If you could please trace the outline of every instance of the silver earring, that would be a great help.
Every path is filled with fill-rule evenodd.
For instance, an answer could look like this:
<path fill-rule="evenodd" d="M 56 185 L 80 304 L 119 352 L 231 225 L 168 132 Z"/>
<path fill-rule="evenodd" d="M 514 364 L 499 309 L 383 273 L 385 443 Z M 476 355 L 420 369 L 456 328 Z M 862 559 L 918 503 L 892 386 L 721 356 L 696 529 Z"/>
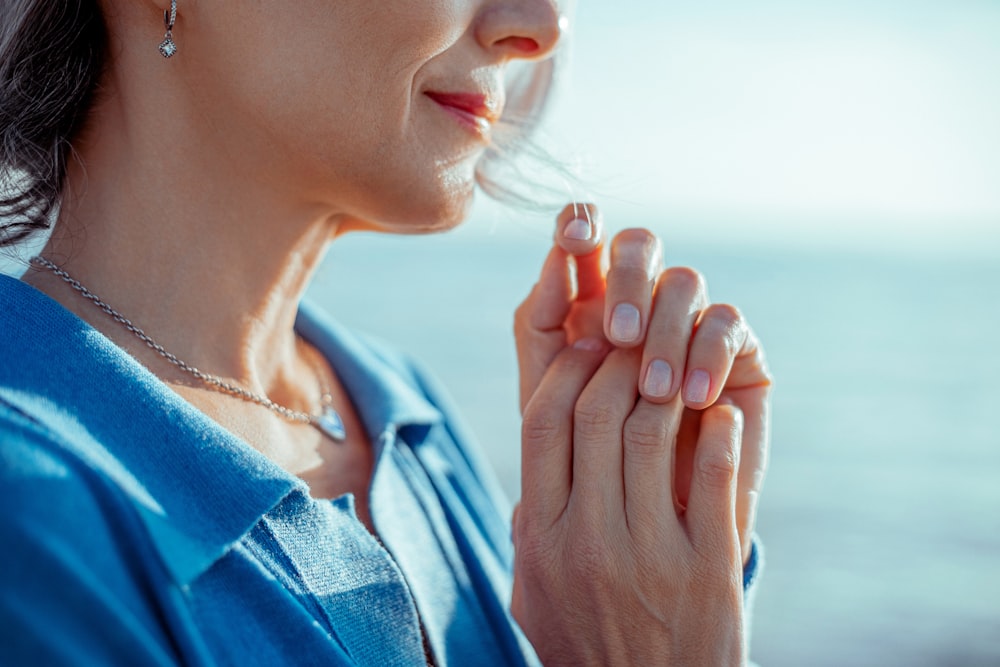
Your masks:
<path fill-rule="evenodd" d="M 177 0 L 171 0 L 171 6 L 169 11 L 164 10 L 164 23 L 166 30 L 165 38 L 158 48 L 159 51 L 164 58 L 171 58 L 177 51 L 177 47 L 172 38 L 172 30 L 175 23 L 177 12 Z"/>

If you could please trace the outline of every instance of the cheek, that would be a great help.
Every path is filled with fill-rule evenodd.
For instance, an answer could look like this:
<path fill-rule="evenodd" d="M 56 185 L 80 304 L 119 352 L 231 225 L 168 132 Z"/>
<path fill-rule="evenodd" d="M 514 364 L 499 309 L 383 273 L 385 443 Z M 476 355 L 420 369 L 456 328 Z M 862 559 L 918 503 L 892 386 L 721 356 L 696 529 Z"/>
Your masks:
<path fill-rule="evenodd" d="M 421 68 L 461 38 L 472 18 L 465 16 L 471 3 L 455 0 L 395 0 L 391 10 L 369 0 L 340 2 L 323 14 L 315 2 L 292 3 L 247 33 L 221 36 L 199 61 L 215 64 L 206 70 L 203 90 L 214 99 L 210 106 L 227 110 L 221 127 L 240 138 L 243 158 L 264 163 L 271 176 L 349 211 L 360 219 L 433 228 L 454 225 L 464 216 L 472 196 L 474 155 L 455 159 L 456 148 L 447 133 L 442 135 L 419 98 Z"/>

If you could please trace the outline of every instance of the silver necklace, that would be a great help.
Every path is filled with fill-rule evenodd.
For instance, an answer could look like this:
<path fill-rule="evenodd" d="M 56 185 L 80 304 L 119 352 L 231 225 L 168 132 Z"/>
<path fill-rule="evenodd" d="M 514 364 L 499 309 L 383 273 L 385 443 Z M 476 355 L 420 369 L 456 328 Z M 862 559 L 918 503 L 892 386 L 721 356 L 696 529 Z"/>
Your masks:
<path fill-rule="evenodd" d="M 346 438 L 346 431 L 342 418 L 332 405 L 332 396 L 324 390 L 321 399 L 321 412 L 317 415 L 291 409 L 275 402 L 266 396 L 256 394 L 188 364 L 166 350 L 138 327 L 105 302 L 65 271 L 50 261 L 40 256 L 35 256 L 29 260 L 31 264 L 47 269 L 59 277 L 73 289 L 138 338 L 148 347 L 177 368 L 198 379 L 210 388 L 262 406 L 291 422 L 309 424 L 334 441 L 343 442 Z"/>

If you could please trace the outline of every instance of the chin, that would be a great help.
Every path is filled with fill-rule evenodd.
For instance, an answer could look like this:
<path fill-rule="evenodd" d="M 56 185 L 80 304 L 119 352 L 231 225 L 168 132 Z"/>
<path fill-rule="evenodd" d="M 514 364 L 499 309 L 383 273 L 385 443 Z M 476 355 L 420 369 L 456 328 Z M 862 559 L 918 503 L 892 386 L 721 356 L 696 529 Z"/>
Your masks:
<path fill-rule="evenodd" d="M 460 201 L 451 201 L 445 206 L 441 207 L 436 210 L 414 211 L 408 216 L 406 221 L 391 225 L 386 230 L 394 233 L 411 234 L 421 234 L 442 233 L 456 228 L 467 219 L 474 196 L 474 191 L 471 187 Z"/>
<path fill-rule="evenodd" d="M 439 172 L 431 188 L 406 196 L 399 203 L 399 210 L 402 214 L 385 230 L 397 233 L 437 233 L 447 231 L 460 225 L 468 216 L 474 199 L 476 187 L 473 169 L 469 164 L 455 167 Z"/>
<path fill-rule="evenodd" d="M 407 192 L 391 201 L 381 200 L 379 210 L 363 217 L 358 216 L 340 224 L 340 230 L 344 232 L 361 230 L 406 235 L 443 233 L 457 227 L 467 218 L 474 199 L 475 185 L 470 179 L 462 183 L 448 183 L 445 188 L 436 188 L 429 192 Z"/>

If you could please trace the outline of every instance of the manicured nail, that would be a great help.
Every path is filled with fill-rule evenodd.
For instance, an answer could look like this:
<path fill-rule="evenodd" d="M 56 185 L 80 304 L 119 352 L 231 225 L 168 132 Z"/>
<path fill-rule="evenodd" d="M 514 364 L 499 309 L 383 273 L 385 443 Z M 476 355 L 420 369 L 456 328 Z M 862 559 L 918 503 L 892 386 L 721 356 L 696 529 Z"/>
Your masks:
<path fill-rule="evenodd" d="M 711 378 L 708 372 L 700 369 L 691 372 L 688 377 L 684 390 L 684 398 L 687 403 L 701 403 L 707 400 L 710 389 Z"/>
<path fill-rule="evenodd" d="M 602 340 L 595 338 L 582 338 L 573 343 L 573 348 L 591 352 L 599 352 L 604 348 L 605 344 Z"/>
<path fill-rule="evenodd" d="M 616 340 L 622 342 L 632 342 L 639 338 L 640 332 L 641 318 L 639 310 L 633 305 L 627 303 L 623 303 L 616 306 L 613 311 L 610 326 L 611 337 Z"/>
<path fill-rule="evenodd" d="M 564 237 L 574 240 L 588 240 L 592 238 L 593 234 L 593 228 L 589 220 L 577 218 L 569 222 L 563 230 Z"/>
<path fill-rule="evenodd" d="M 654 359 L 648 366 L 643 386 L 643 390 L 646 395 L 656 397 L 666 397 L 671 387 L 672 374 L 672 370 L 670 366 L 666 361 L 659 359 Z"/>

